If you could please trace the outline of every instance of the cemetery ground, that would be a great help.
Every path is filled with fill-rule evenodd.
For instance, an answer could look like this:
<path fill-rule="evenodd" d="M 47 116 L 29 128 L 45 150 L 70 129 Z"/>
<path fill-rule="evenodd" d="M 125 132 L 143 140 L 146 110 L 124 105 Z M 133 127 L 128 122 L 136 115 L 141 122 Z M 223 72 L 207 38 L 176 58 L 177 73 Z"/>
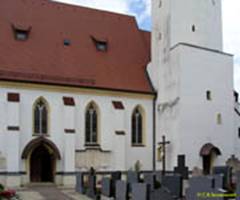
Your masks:
<path fill-rule="evenodd" d="M 145 171 L 131 170 L 123 172 L 119 171 L 111 172 L 96 172 L 93 168 L 88 172 L 77 172 L 77 180 L 76 191 L 95 200 L 175 200 L 240 200 L 240 172 L 238 171 L 233 172 L 232 166 L 214 166 L 210 173 L 206 174 L 200 169 L 196 169 L 190 172 L 188 167 L 185 164 L 185 157 L 182 155 L 178 155 L 178 166 L 174 167 L 173 171 Z"/>
<path fill-rule="evenodd" d="M 35 185 L 32 185 L 18 189 L 17 192 L 21 200 L 91 200 L 91 199 L 84 195 L 82 195 L 76 192 L 75 189 L 66 188 L 58 187 L 52 184 L 39 184 Z"/>
<path fill-rule="evenodd" d="M 89 199 L 96 200 L 240 200 L 240 171 L 236 170 L 233 170 L 233 167 L 227 165 L 223 166 L 217 166 L 213 167 L 209 174 L 196 167 L 192 172 L 186 165 L 184 155 L 178 155 L 178 165 L 171 171 L 141 171 L 139 167 L 126 171 L 108 171 L 110 172 L 96 171 L 93 167 L 89 171 L 77 172 L 76 177 L 76 187 L 72 189 L 62 187 L 58 187 L 52 184 L 35 185 L 31 184 L 27 187 L 21 189 L 16 192 L 23 200 L 91 200 Z"/>

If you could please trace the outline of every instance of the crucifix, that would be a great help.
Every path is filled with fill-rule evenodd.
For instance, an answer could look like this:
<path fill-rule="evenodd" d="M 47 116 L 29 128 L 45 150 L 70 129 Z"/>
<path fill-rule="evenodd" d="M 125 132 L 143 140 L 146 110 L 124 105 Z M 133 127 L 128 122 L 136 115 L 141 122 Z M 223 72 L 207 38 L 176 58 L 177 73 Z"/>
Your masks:
<path fill-rule="evenodd" d="M 166 174 L 165 173 L 166 167 L 166 145 L 171 143 L 169 142 L 171 141 L 166 141 L 166 138 L 164 134 L 162 137 L 162 142 L 157 143 L 162 146 L 162 175 Z"/>

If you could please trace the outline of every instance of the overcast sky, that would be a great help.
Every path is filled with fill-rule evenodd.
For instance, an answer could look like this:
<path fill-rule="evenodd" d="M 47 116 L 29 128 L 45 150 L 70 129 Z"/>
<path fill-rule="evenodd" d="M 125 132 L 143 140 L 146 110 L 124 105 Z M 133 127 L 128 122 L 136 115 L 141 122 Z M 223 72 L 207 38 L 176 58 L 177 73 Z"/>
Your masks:
<path fill-rule="evenodd" d="M 235 88 L 240 92 L 240 0 L 223 0 L 223 31 L 224 47 L 224 51 L 230 53 L 234 54 L 234 61 L 235 65 L 234 70 Z M 150 30 L 151 26 L 151 20 L 150 16 L 151 6 L 151 0 L 59 0 L 57 1 L 73 4 L 86 6 L 115 12 L 129 14 L 136 16 L 138 23 L 140 28 Z"/>

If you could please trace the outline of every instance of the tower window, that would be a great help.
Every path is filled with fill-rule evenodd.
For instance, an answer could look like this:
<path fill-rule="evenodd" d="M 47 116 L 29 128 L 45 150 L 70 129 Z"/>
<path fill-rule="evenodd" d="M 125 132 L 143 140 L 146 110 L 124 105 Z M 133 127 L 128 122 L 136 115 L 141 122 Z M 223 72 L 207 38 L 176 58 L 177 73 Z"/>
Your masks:
<path fill-rule="evenodd" d="M 162 0 L 159 0 L 159 8 L 163 7 L 162 6 Z"/>
<path fill-rule="evenodd" d="M 71 41 L 68 39 L 64 39 L 64 46 L 70 46 L 71 45 Z"/>
<path fill-rule="evenodd" d="M 192 32 L 195 32 L 196 30 L 196 29 L 195 25 L 192 25 Z"/>
<path fill-rule="evenodd" d="M 211 99 L 212 101 L 211 91 L 208 90 L 206 93 L 206 99 L 210 101 Z"/>
<path fill-rule="evenodd" d="M 94 43 L 97 50 L 97 51 L 106 52 L 108 49 L 108 43 L 106 39 L 102 38 L 99 39 L 98 37 L 98 39 L 93 36 L 91 36 L 92 40 Z"/>
<path fill-rule="evenodd" d="M 218 113 L 217 116 L 217 124 L 222 124 L 222 117 L 220 113 Z"/>
<path fill-rule="evenodd" d="M 96 46 L 96 49 L 99 51 L 103 51 L 103 52 L 107 51 L 107 42 L 97 41 L 95 42 Z"/>
<path fill-rule="evenodd" d="M 16 29 L 14 31 L 15 35 L 15 39 L 17 40 L 24 41 L 28 39 L 29 31 Z"/>

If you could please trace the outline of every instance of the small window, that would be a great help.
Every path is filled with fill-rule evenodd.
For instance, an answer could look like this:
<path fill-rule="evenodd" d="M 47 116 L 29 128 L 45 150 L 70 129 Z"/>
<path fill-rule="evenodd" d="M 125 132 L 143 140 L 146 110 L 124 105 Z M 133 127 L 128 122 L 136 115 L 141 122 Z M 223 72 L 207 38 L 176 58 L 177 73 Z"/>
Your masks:
<path fill-rule="evenodd" d="M 124 106 L 122 102 L 120 101 L 112 101 L 113 107 L 116 109 L 123 110 L 124 108 Z"/>
<path fill-rule="evenodd" d="M 206 99 L 210 101 L 211 99 L 212 101 L 211 92 L 212 91 L 207 91 L 206 94 Z"/>
<path fill-rule="evenodd" d="M 94 43 L 97 50 L 97 51 L 106 52 L 108 48 L 108 44 L 107 39 L 102 38 L 98 38 L 98 39 L 93 36 L 91 36 L 92 40 Z"/>
<path fill-rule="evenodd" d="M 103 51 L 103 52 L 107 51 L 107 42 L 96 41 L 96 47 L 98 51 Z"/>
<path fill-rule="evenodd" d="M 64 46 L 70 46 L 71 45 L 71 41 L 68 39 L 64 39 Z"/>
<path fill-rule="evenodd" d="M 218 113 L 217 116 L 217 124 L 222 124 L 222 117 L 220 113 Z"/>
<path fill-rule="evenodd" d="M 240 126 L 238 129 L 238 136 L 240 139 Z"/>
<path fill-rule="evenodd" d="M 15 39 L 20 41 L 24 41 L 28 39 L 29 31 L 16 29 L 14 31 L 15 35 Z"/>
<path fill-rule="evenodd" d="M 75 102 L 73 97 L 63 97 L 63 101 L 64 105 L 69 106 L 75 106 Z"/>
<path fill-rule="evenodd" d="M 20 102 L 20 97 L 19 93 L 8 93 L 7 96 L 7 100 L 10 102 Z"/>
<path fill-rule="evenodd" d="M 192 25 L 192 32 L 195 32 L 196 30 L 196 29 L 195 25 Z"/>
<path fill-rule="evenodd" d="M 162 0 L 160 0 L 159 3 L 159 8 L 163 7 L 162 6 Z"/>

